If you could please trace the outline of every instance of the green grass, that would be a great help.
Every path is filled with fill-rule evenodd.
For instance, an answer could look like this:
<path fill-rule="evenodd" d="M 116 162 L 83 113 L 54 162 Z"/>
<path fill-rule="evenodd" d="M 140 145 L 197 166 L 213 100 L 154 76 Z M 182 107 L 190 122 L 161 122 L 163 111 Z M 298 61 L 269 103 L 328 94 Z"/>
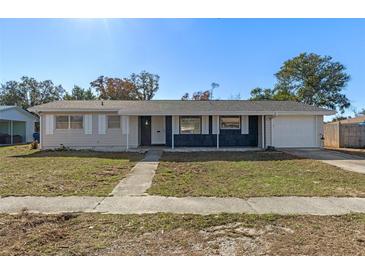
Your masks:
<path fill-rule="evenodd" d="M 148 191 L 148 194 L 180 197 L 189 196 L 241 197 L 239 198 L 266 196 L 350 196 L 365 197 L 365 175 L 347 171 L 318 161 L 307 159 L 302 159 L 280 152 L 221 152 L 217 153 L 207 152 L 199 153 L 165 153 L 159 165 L 151 187 Z"/>
<path fill-rule="evenodd" d="M 288 216 L 266 215 L 224 214 L 212 215 L 168 214 L 119 215 L 89 214 L 39 215 L 23 213 L 19 215 L 12 215 L 0 214 L 0 255 L 179 255 L 365 255 L 364 241 L 365 227 L 365 215 L 321 216 Z"/>
<path fill-rule="evenodd" d="M 107 196 L 123 177 L 125 177 L 136 162 L 142 159 L 143 155 L 136 153 L 107 153 L 83 151 L 48 151 L 30 150 L 29 146 L 23 145 L 22 146 L 0 147 L 0 196 L 26 196 L 24 195 L 56 196 L 60 195 L 65 196 L 75 195 L 100 196 Z"/>

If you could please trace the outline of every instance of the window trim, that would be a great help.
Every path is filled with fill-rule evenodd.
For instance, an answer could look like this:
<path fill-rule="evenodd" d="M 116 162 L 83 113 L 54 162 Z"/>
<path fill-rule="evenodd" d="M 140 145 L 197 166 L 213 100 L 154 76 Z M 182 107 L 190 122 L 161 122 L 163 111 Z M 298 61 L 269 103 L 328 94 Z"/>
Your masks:
<path fill-rule="evenodd" d="M 69 129 L 72 130 L 83 130 L 84 128 L 84 115 L 69 115 Z M 76 116 L 81 117 L 81 128 L 72 128 L 71 125 L 71 118 L 72 116 Z"/>
<path fill-rule="evenodd" d="M 70 128 L 70 116 L 68 115 L 55 115 L 55 127 L 54 125 L 55 130 L 69 130 Z M 57 128 L 57 117 L 67 117 L 67 128 Z"/>
<path fill-rule="evenodd" d="M 58 115 L 56 114 L 54 118 L 55 125 L 54 126 L 55 130 L 61 130 L 59 131 L 66 130 L 70 130 L 77 131 L 84 130 L 85 127 L 84 122 L 84 115 L 74 114 L 70 115 L 72 114 L 63 115 L 65 114 Z M 71 116 L 78 116 L 82 117 L 82 127 L 80 128 L 71 128 Z M 57 117 L 68 117 L 68 124 L 67 128 L 57 128 Z"/>
<path fill-rule="evenodd" d="M 219 129 L 222 130 L 241 130 L 241 128 L 242 124 L 241 126 L 242 121 L 241 120 L 241 116 L 235 115 L 231 115 L 227 116 L 220 116 L 219 119 Z M 222 127 L 222 118 L 228 118 L 226 117 L 233 118 L 239 118 L 239 127 L 237 128 L 230 128 Z"/>
<path fill-rule="evenodd" d="M 189 115 L 187 116 L 179 116 L 179 134 L 182 135 L 189 135 L 187 134 L 196 135 L 201 135 L 202 133 L 202 116 L 199 116 Z M 198 118 L 200 122 L 200 129 L 199 133 L 182 133 L 181 130 L 181 120 L 184 118 Z"/>
<path fill-rule="evenodd" d="M 106 120 L 107 124 L 107 129 L 110 130 L 116 130 L 121 129 L 121 116 L 119 115 L 107 115 L 107 120 L 106 118 L 107 122 Z M 119 119 L 119 127 L 114 127 L 110 128 L 109 125 L 109 117 L 118 117 Z"/>

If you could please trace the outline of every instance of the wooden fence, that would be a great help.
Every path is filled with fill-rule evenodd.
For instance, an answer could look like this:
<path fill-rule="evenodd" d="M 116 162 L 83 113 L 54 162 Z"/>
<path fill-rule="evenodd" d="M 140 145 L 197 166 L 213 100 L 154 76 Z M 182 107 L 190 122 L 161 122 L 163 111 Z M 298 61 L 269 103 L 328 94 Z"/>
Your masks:
<path fill-rule="evenodd" d="M 356 124 L 341 124 L 338 122 L 336 123 L 324 124 L 324 143 L 325 147 L 346 148 L 365 148 L 365 126 L 360 125 Z"/>

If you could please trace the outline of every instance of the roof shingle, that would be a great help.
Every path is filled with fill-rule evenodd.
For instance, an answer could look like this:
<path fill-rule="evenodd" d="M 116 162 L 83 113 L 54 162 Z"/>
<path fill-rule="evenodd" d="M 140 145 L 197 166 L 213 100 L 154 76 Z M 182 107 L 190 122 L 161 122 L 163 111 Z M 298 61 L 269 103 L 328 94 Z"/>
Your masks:
<path fill-rule="evenodd" d="M 240 112 L 319 112 L 327 115 L 331 115 L 335 113 L 334 111 L 293 101 L 262 101 L 240 100 L 222 100 L 200 101 L 165 100 L 137 101 L 100 100 L 88 101 L 57 101 L 33 107 L 28 110 L 35 112 L 66 111 L 119 111 L 120 114 L 139 115 L 168 115 L 191 114 L 233 113 Z"/>

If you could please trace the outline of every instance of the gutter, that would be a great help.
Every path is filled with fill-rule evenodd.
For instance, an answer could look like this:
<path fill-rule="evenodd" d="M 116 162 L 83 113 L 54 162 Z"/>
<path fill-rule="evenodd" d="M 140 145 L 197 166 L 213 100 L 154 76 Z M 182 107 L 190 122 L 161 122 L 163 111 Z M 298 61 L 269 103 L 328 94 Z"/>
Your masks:
<path fill-rule="evenodd" d="M 35 110 L 30 108 L 27 110 L 39 114 L 42 113 L 72 113 L 70 112 L 79 113 L 87 113 L 94 112 L 92 113 L 118 112 L 119 115 L 124 115 L 147 116 L 158 116 L 191 115 L 269 115 L 273 116 L 288 115 L 320 115 L 329 116 L 337 113 L 333 111 L 272 111 L 228 111 L 214 112 L 210 111 L 204 112 L 178 112 L 174 113 L 170 112 L 161 113 L 157 112 L 126 112 L 121 110 L 115 109 L 101 109 L 103 110 L 95 109 L 53 109 Z"/>

